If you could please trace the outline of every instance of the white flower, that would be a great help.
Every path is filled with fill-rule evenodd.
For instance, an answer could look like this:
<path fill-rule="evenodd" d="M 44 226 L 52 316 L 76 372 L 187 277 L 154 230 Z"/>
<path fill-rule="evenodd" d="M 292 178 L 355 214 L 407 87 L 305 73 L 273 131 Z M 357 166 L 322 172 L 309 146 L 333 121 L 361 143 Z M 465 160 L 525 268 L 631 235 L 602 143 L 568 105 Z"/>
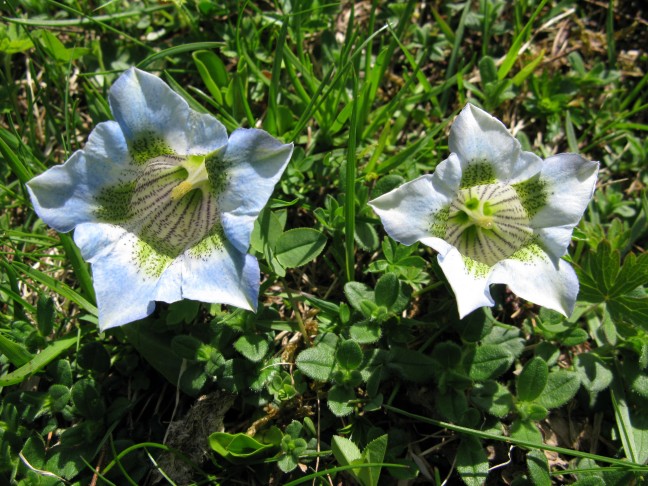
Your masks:
<path fill-rule="evenodd" d="M 117 326 L 145 317 L 153 312 L 156 301 L 173 302 L 186 298 L 205 302 L 229 304 L 256 311 L 260 276 L 257 259 L 247 253 L 254 221 L 267 202 L 292 153 L 293 144 L 283 144 L 262 130 L 238 128 L 228 138 L 225 127 L 212 116 L 196 112 L 159 78 L 131 67 L 116 81 L 109 94 L 111 110 L 116 120 L 98 124 L 92 132 L 84 149 L 74 153 L 64 165 L 55 167 L 29 181 L 27 186 L 37 214 L 49 225 L 60 232 L 75 230 L 74 238 L 83 255 L 92 265 L 101 329 Z"/>
<path fill-rule="evenodd" d="M 574 226 L 578 223 L 593 193 L 599 163 L 586 160 L 577 154 L 559 154 L 543 160 L 532 153 L 522 151 L 519 143 L 507 130 L 501 122 L 475 106 L 468 104 L 453 123 L 449 140 L 450 156 L 438 165 L 434 173 L 420 177 L 375 199 L 369 203 L 381 219 L 388 235 L 407 246 L 419 241 L 438 251 L 438 261 L 456 296 L 460 318 L 482 306 L 495 305 L 488 288 L 490 284 L 505 283 L 519 296 L 535 303 L 568 315 L 572 312 L 578 292 L 578 279 L 572 267 L 560 258 L 566 254 Z"/>

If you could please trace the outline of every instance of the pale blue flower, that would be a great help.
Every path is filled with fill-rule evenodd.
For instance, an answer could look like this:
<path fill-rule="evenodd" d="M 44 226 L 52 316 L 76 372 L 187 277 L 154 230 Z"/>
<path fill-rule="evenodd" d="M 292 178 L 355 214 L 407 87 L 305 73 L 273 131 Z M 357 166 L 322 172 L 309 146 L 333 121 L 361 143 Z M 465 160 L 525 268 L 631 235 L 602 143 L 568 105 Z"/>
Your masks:
<path fill-rule="evenodd" d="M 559 154 L 544 160 L 529 152 L 522 151 L 519 143 L 507 130 L 501 122 L 475 106 L 468 103 L 452 125 L 449 141 L 450 156 L 438 165 L 434 173 L 420 177 L 375 199 L 369 203 L 380 217 L 387 232 L 394 239 L 406 245 L 419 241 L 438 251 L 438 261 L 456 296 L 460 318 L 482 306 L 495 305 L 488 288 L 490 284 L 505 283 L 514 292 L 525 299 L 567 315 L 572 312 L 578 292 L 578 279 L 572 267 L 561 258 L 566 254 L 573 230 L 590 201 L 596 182 L 598 163 L 587 160 L 576 154 Z"/>
<path fill-rule="evenodd" d="M 212 116 L 196 112 L 159 78 L 132 67 L 116 81 L 109 94 L 110 107 L 116 120 L 97 124 L 83 150 L 75 152 L 65 164 L 52 168 L 31 180 L 27 186 L 37 214 L 49 225 L 60 232 L 75 230 L 74 238 L 84 257 L 92 266 L 101 330 L 117 326 L 145 317 L 153 312 L 156 301 L 173 302 L 186 298 L 205 302 L 231 304 L 245 309 L 256 310 L 259 290 L 260 273 L 257 259 L 247 253 L 254 222 L 271 195 L 292 154 L 293 144 L 283 144 L 260 129 L 237 129 L 228 137 L 225 127 Z"/>

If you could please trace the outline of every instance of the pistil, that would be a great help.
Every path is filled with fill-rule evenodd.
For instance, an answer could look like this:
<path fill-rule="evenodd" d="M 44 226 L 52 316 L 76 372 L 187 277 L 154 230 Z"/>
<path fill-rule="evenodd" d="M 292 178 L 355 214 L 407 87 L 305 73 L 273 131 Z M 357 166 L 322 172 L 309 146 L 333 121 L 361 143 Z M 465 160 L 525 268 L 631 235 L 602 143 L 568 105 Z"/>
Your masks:
<path fill-rule="evenodd" d="M 206 157 L 199 155 L 190 155 L 181 165 L 188 173 L 187 178 L 171 190 L 171 199 L 175 201 L 179 200 L 194 189 L 201 189 L 206 195 L 209 191 L 209 182 L 208 173 L 205 165 Z"/>

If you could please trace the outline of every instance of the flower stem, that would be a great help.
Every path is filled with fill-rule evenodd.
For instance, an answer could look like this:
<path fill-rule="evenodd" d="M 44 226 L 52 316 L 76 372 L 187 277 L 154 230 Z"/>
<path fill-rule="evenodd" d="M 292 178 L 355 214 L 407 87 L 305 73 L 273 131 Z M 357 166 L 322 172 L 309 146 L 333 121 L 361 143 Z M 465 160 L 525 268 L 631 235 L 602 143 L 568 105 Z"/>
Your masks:
<path fill-rule="evenodd" d="M 353 74 L 353 104 L 349 134 L 345 180 L 345 193 L 346 193 L 344 206 L 345 226 L 345 270 L 347 282 L 354 281 L 355 245 L 355 188 L 356 166 L 356 150 L 357 128 L 358 115 L 357 102 L 358 80 L 354 69 Z"/>
<path fill-rule="evenodd" d="M 307 331 L 296 302 L 293 297 L 292 293 L 289 288 L 284 279 L 281 279 L 289 301 L 294 313 L 296 322 L 298 326 L 304 342 L 307 347 L 312 347 Z"/>

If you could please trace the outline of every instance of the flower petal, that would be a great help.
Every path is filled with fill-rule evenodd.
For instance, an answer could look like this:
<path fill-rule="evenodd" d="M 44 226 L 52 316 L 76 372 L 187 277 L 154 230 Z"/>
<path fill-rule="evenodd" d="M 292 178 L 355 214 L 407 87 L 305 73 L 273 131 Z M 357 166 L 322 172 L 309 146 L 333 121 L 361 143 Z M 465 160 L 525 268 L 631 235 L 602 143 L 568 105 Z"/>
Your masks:
<path fill-rule="evenodd" d="M 224 145 L 228 141 L 225 127 L 212 116 L 207 114 L 201 114 L 191 109 L 185 100 L 175 92 L 160 78 L 132 67 L 119 77 L 110 90 L 109 99 L 112 112 L 129 142 L 133 157 L 136 161 L 140 159 L 146 160 L 162 155 L 178 154 L 183 155 L 196 154 L 205 155 Z"/>
<path fill-rule="evenodd" d="M 155 301 L 174 302 L 182 298 L 180 291 L 181 267 L 178 262 L 145 250 L 142 243 L 136 236 L 117 226 L 108 224 L 87 223 L 77 226 L 74 237 L 85 259 L 91 263 L 99 313 L 99 325 L 102 330 L 122 325 L 145 317 L 151 314 L 155 307 Z"/>
<path fill-rule="evenodd" d="M 574 270 L 568 263 L 561 259 L 554 260 L 536 243 L 530 243 L 511 257 L 498 263 L 494 268 L 491 279 L 491 283 L 505 283 L 517 295 L 536 304 L 543 306 L 569 316 L 573 310 L 578 292 L 579 286 L 578 279 Z"/>
<path fill-rule="evenodd" d="M 221 215 L 221 222 L 226 236 L 238 251 L 243 253 L 247 252 L 254 223 L 260 212 L 268 201 L 292 154 L 294 144 L 283 144 L 262 130 L 252 129 L 237 129 L 231 135 L 225 150 L 220 154 L 228 180 L 218 198 L 218 202 Z"/>
<path fill-rule="evenodd" d="M 438 255 L 437 259 L 447 279 L 455 294 L 460 318 L 483 306 L 493 306 L 494 302 L 489 290 L 491 267 L 470 258 L 461 255 L 457 249 L 450 246 L 447 253 Z"/>
<path fill-rule="evenodd" d="M 256 311 L 260 281 L 260 272 L 258 262 L 254 256 L 241 253 L 224 240 L 214 236 L 205 240 L 195 247 L 185 252 L 183 259 L 182 297 L 204 302 L 229 304 L 242 308 Z"/>
<path fill-rule="evenodd" d="M 433 174 L 420 177 L 372 200 L 369 204 L 381 219 L 387 233 L 394 239 L 406 245 L 410 245 L 421 239 L 433 236 L 444 236 L 447 217 L 447 208 L 451 202 L 459 186 L 461 178 L 461 170 L 459 161 L 455 155 L 451 154 L 449 158 L 440 163 Z"/>
<path fill-rule="evenodd" d="M 449 147 L 452 152 L 456 153 L 461 161 L 464 178 L 462 182 L 462 187 L 469 187 L 475 185 L 492 183 L 496 180 L 507 183 L 511 183 L 528 178 L 539 171 L 542 161 L 539 157 L 529 152 L 522 152 L 520 144 L 509 132 L 503 123 L 486 112 L 469 103 L 461 112 L 452 124 L 449 136 Z M 471 170 L 469 166 L 474 166 L 476 170 Z"/>
<path fill-rule="evenodd" d="M 560 154 L 546 159 L 536 183 L 536 192 L 543 191 L 541 195 L 535 197 L 544 198 L 544 205 L 539 208 L 529 224 L 535 229 L 543 245 L 552 256 L 558 258 L 564 255 L 570 242 L 573 229 L 579 222 L 592 196 L 595 187 L 599 163 L 586 160 L 578 154 Z"/>
<path fill-rule="evenodd" d="M 124 167 L 128 165 L 128 151 L 119 127 L 115 122 L 105 122 L 99 124 L 92 132 L 84 150 L 75 152 L 63 165 L 53 167 L 27 182 L 27 188 L 37 213 L 45 223 L 60 232 L 69 232 L 78 224 L 97 220 L 97 209 L 101 206 L 96 196 L 101 187 L 114 183 L 124 177 L 123 173 Z"/>

